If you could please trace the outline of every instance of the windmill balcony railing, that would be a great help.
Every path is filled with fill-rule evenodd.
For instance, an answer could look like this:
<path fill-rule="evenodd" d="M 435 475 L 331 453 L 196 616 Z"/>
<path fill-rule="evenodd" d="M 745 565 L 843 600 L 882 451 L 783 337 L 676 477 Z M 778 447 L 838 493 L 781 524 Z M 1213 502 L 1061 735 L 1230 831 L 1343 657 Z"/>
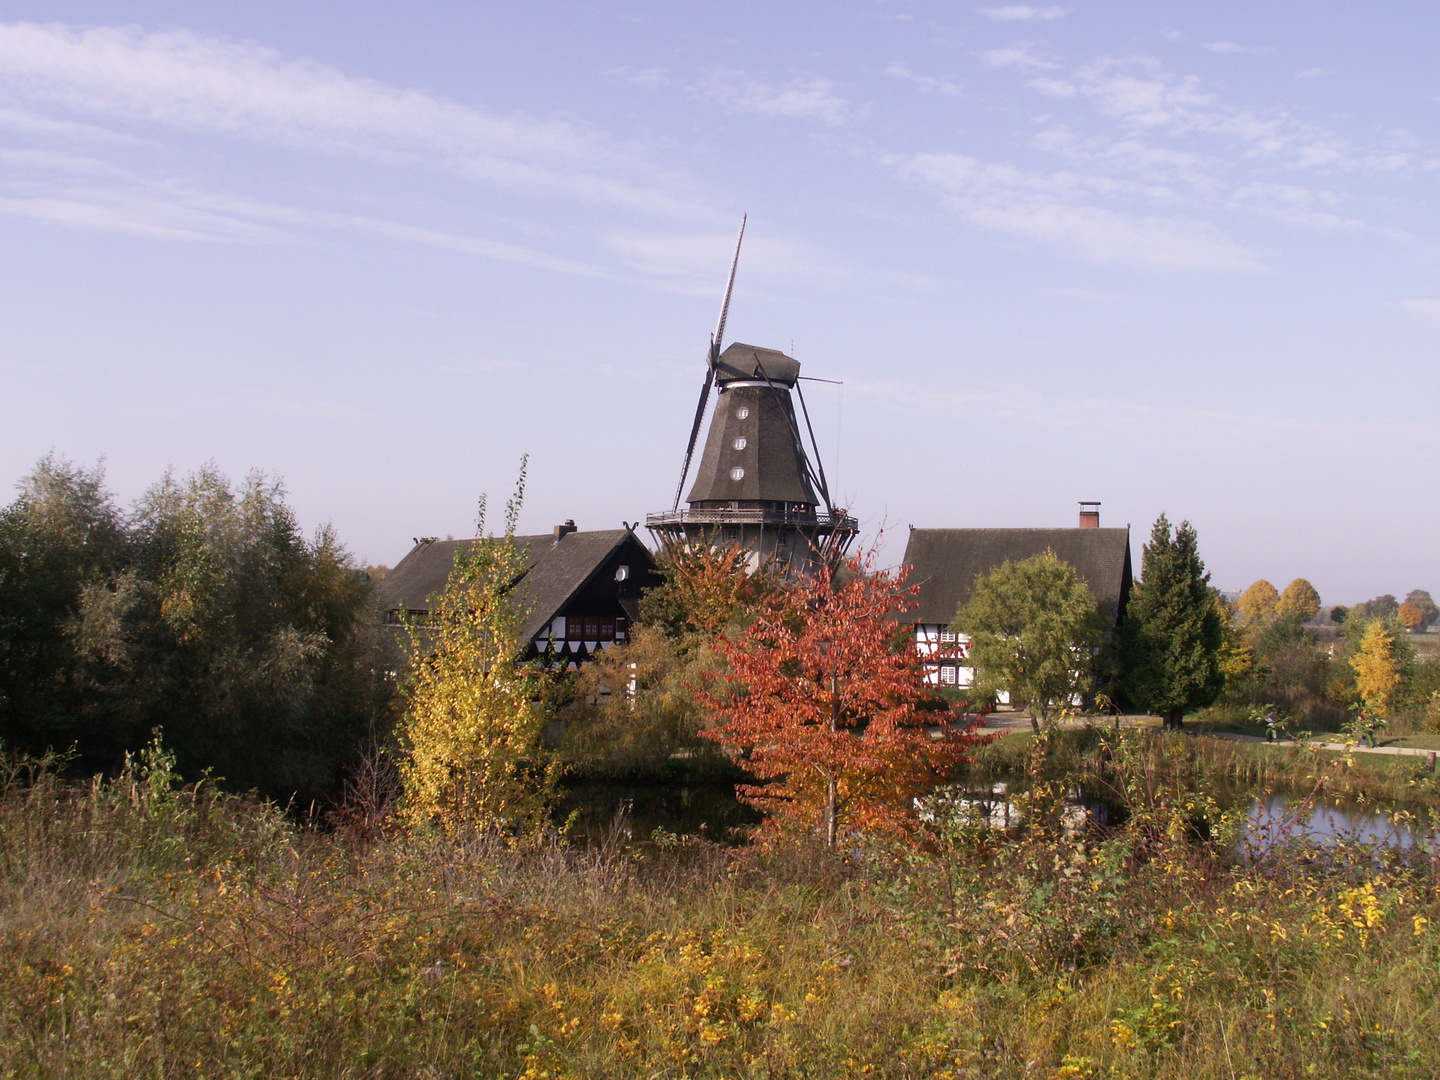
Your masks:
<path fill-rule="evenodd" d="M 808 510 L 737 508 L 706 508 L 647 514 L 646 523 L 649 528 L 667 528 L 699 526 L 784 525 L 803 529 L 810 528 L 825 532 L 858 531 L 858 521 L 843 511 L 831 513 Z"/>

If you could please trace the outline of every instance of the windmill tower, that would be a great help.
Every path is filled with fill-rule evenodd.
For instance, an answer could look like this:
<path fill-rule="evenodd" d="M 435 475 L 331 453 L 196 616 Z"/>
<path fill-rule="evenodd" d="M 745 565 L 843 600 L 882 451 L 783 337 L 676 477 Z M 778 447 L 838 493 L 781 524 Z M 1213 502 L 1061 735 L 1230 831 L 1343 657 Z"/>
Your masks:
<path fill-rule="evenodd" d="M 799 572 L 819 563 L 832 563 L 841 557 L 859 530 L 855 519 L 833 506 L 799 382 L 800 363 L 780 351 L 737 343 L 720 351 L 745 227 L 743 220 L 715 334 L 711 336 L 706 372 L 671 511 L 647 515 L 647 527 L 661 545 L 736 544 L 749 550 L 752 569 L 769 560 Z M 679 506 L 712 386 L 717 390 L 717 401 L 693 485 L 685 499 L 688 509 Z M 798 398 L 812 453 L 806 451 L 791 392 Z"/>

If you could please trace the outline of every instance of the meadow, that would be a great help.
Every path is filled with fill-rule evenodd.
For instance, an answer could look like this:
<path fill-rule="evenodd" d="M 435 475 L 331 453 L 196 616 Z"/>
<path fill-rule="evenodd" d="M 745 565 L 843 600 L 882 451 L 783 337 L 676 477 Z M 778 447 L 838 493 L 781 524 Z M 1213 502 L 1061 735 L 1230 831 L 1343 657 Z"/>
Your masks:
<path fill-rule="evenodd" d="M 560 835 L 521 845 L 513 837 L 299 826 L 271 805 L 176 781 L 166 752 L 154 746 L 112 780 L 63 781 L 53 761 L 7 757 L 0 803 L 0 1075 L 7 1077 L 1202 1077 L 1431 1076 L 1440 1057 L 1440 906 L 1432 857 L 1344 844 L 1249 854 L 1236 845 L 1238 818 L 1215 798 L 1213 768 L 1185 737 L 1102 732 L 1016 743 L 1025 828 L 1002 833 L 959 811 L 940 811 L 925 842 L 880 845 L 857 838 L 832 854 L 803 834 L 732 846 L 661 832 L 643 842 L 569 843 Z M 1073 829 L 1066 798 L 1078 782 L 1106 784 L 1129 816 L 1110 829 Z"/>

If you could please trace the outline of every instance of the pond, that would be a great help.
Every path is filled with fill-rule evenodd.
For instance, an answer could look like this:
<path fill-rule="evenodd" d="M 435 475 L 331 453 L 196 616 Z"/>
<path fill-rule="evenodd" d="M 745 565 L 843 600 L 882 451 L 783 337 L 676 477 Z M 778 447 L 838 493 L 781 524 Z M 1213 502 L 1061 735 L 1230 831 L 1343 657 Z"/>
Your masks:
<path fill-rule="evenodd" d="M 738 801 L 732 783 L 645 784 L 614 781 L 587 781 L 570 784 L 556 816 L 562 822 L 572 814 L 576 815 L 569 834 L 584 843 L 598 843 L 613 835 L 626 842 L 650 839 L 657 828 L 679 835 L 701 836 L 721 842 L 737 840 L 735 831 L 758 824 L 762 815 Z"/>
<path fill-rule="evenodd" d="M 1440 831 L 1434 821 L 1420 822 L 1412 814 L 1397 822 L 1383 809 L 1371 804 L 1319 802 L 1309 806 L 1303 792 L 1274 792 L 1259 796 L 1232 791 L 1227 801 L 1230 807 L 1248 799 L 1246 822 L 1236 848 L 1252 855 L 1263 855 L 1278 846 L 1293 842 L 1323 845 L 1340 843 L 1405 851 L 1418 847 L 1440 854 Z M 1020 825 L 1022 812 L 1013 800 L 1010 786 L 1001 781 L 986 788 L 953 789 L 945 798 L 951 810 L 957 811 L 974 824 L 1002 830 Z M 1126 808 L 1119 803 L 1079 788 L 1072 791 L 1062 819 L 1067 830 L 1110 829 L 1122 825 L 1129 815 Z"/>
<path fill-rule="evenodd" d="M 650 840 L 657 829 L 724 842 L 738 841 L 739 831 L 760 823 L 761 813 L 739 802 L 730 783 L 651 784 L 615 781 L 587 781 L 571 785 L 559 809 L 559 820 L 575 815 L 570 834 L 583 843 L 598 843 L 611 836 L 626 842 Z M 1340 841 L 1404 850 L 1419 846 L 1440 854 L 1440 836 L 1434 824 L 1395 823 L 1388 814 L 1372 805 L 1318 803 L 1305 812 L 1296 812 L 1305 802 L 1302 794 L 1279 792 L 1257 797 L 1236 793 L 1235 800 L 1250 798 L 1245 830 L 1237 847 L 1252 854 L 1263 854 L 1278 844 L 1297 841 L 1324 845 Z M 991 828 L 1006 829 L 1019 825 L 1022 814 L 1011 799 L 1008 785 L 1002 782 L 984 788 L 951 790 L 952 806 Z M 1070 829 L 1113 828 L 1122 825 L 1127 815 L 1124 807 L 1076 789 L 1064 818 Z"/>
<path fill-rule="evenodd" d="M 1414 821 L 1397 823 L 1391 816 L 1373 805 L 1318 803 L 1306 811 L 1303 799 L 1283 794 L 1270 794 L 1254 799 L 1247 815 L 1246 832 L 1243 844 L 1252 851 L 1262 854 L 1277 846 L 1293 841 L 1324 845 L 1342 842 L 1407 851 L 1419 846 L 1432 852 L 1440 852 L 1440 837 L 1435 826 Z"/>

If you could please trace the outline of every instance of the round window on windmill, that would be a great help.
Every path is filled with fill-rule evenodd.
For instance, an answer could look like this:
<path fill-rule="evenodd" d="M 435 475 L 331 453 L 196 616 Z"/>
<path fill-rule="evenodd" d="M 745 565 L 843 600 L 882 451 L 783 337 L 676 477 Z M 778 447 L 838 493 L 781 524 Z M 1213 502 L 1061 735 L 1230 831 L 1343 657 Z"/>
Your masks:
<path fill-rule="evenodd" d="M 747 439 L 742 437 L 734 439 L 733 444 L 733 448 L 738 451 L 744 450 L 747 445 Z"/>
<path fill-rule="evenodd" d="M 742 480 L 745 474 L 744 469 L 740 467 L 735 467 L 730 470 L 730 476 L 733 481 L 737 481 Z"/>

